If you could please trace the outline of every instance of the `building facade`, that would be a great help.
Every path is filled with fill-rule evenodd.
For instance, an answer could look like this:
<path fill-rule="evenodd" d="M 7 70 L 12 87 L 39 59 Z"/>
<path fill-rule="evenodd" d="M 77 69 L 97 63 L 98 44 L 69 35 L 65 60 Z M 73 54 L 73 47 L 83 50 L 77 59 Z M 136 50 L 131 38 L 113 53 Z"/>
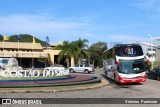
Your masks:
<path fill-rule="evenodd" d="M 41 62 L 38 61 L 39 58 L 44 57 L 48 58 L 49 55 L 50 57 L 51 62 L 50 65 L 57 63 L 55 64 L 58 64 L 58 55 L 60 51 L 61 50 L 52 50 L 51 48 L 47 49 L 42 47 L 40 43 L 36 43 L 35 47 L 33 44 L 34 43 L 18 42 L 20 43 L 16 42 L 0 42 L 0 58 L 10 58 L 12 57 L 17 59 L 19 63 L 19 65 L 23 67 L 24 68 L 33 68 L 31 67 L 38 68 L 44 68 L 45 66 L 45 64 Z M 72 57 L 70 60 L 70 65 L 74 65 L 74 61 Z M 60 64 L 61 64 L 65 66 L 65 59 L 60 62 Z"/>

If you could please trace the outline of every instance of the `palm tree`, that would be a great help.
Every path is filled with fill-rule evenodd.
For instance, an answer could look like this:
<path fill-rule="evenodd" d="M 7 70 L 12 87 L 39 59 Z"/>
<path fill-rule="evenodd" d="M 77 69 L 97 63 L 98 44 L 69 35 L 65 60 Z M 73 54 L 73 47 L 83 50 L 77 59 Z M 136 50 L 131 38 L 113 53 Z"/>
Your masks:
<path fill-rule="evenodd" d="M 89 54 L 87 50 L 84 48 L 88 48 L 88 45 L 86 43 L 90 42 L 86 39 L 82 39 L 78 38 L 80 39 L 76 41 L 75 42 L 76 45 L 75 45 L 77 49 L 76 56 L 75 56 L 78 61 L 79 64 L 80 62 L 81 59 L 89 56 Z M 76 62 L 77 62 L 77 61 L 76 60 Z"/>
<path fill-rule="evenodd" d="M 78 54 L 79 48 L 78 50 L 77 42 L 76 41 L 72 41 L 70 44 L 70 49 L 71 47 L 70 51 L 71 51 L 74 58 L 74 64 L 77 64 L 78 60 Z"/>
<path fill-rule="evenodd" d="M 59 54 L 57 55 L 59 55 L 58 58 L 58 62 L 59 62 L 64 58 L 66 58 L 67 67 L 69 67 L 69 59 L 72 57 L 74 57 L 74 55 L 72 47 L 69 42 L 70 41 L 64 41 L 62 45 L 59 45 L 55 48 L 61 50 Z"/>
<path fill-rule="evenodd" d="M 50 65 L 51 59 L 50 58 L 50 54 L 48 54 L 48 57 L 40 56 L 41 57 L 37 60 L 40 62 L 44 63 L 46 68 L 47 65 Z"/>
<path fill-rule="evenodd" d="M 87 39 L 78 39 L 80 40 L 70 42 L 68 41 L 64 41 L 62 45 L 59 45 L 55 48 L 61 50 L 60 54 L 59 52 L 58 62 L 60 62 L 64 57 L 65 59 L 66 57 L 67 67 L 69 67 L 69 58 L 73 57 L 74 59 L 74 63 L 77 64 L 75 63 L 80 63 L 80 60 L 85 57 L 88 56 L 89 56 L 88 51 L 85 49 L 83 49 L 89 46 L 86 44 L 88 41 Z"/>

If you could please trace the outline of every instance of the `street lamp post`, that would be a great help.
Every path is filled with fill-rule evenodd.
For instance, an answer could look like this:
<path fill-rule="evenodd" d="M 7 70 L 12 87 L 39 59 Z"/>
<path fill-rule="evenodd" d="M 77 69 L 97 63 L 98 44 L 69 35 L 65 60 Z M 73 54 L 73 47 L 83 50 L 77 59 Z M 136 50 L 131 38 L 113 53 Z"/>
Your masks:
<path fill-rule="evenodd" d="M 149 38 L 150 36 L 151 47 L 151 53 L 153 50 L 153 45 L 152 47 L 153 40 L 152 42 L 153 38 L 152 35 L 149 35 L 148 33 Z M 151 64 L 151 70 L 153 70 L 153 56 L 150 57 L 152 57 Z"/>

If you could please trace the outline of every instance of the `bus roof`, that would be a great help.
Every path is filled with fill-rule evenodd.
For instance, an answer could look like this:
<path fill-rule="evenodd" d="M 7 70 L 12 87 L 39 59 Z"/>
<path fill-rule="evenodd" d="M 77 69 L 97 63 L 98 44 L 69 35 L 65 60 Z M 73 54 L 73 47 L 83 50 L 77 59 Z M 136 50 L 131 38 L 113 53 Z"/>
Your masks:
<path fill-rule="evenodd" d="M 112 47 L 108 49 L 103 52 L 104 53 L 109 50 L 115 47 L 128 46 L 142 46 L 138 44 L 117 44 Z"/>
<path fill-rule="evenodd" d="M 117 47 L 126 46 L 142 46 L 138 44 L 117 44 L 113 47 Z"/>

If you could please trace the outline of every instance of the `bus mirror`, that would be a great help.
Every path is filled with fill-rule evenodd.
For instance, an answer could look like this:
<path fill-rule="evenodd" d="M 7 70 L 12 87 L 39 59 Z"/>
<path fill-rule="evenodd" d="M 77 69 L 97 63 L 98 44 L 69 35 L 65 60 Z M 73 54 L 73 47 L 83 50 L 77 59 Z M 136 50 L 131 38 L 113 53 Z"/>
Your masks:
<path fill-rule="evenodd" d="M 114 70 L 114 68 L 115 67 L 111 66 L 111 70 Z"/>
<path fill-rule="evenodd" d="M 115 66 L 111 66 L 112 71 L 113 70 L 117 70 L 117 65 L 113 65 Z"/>

